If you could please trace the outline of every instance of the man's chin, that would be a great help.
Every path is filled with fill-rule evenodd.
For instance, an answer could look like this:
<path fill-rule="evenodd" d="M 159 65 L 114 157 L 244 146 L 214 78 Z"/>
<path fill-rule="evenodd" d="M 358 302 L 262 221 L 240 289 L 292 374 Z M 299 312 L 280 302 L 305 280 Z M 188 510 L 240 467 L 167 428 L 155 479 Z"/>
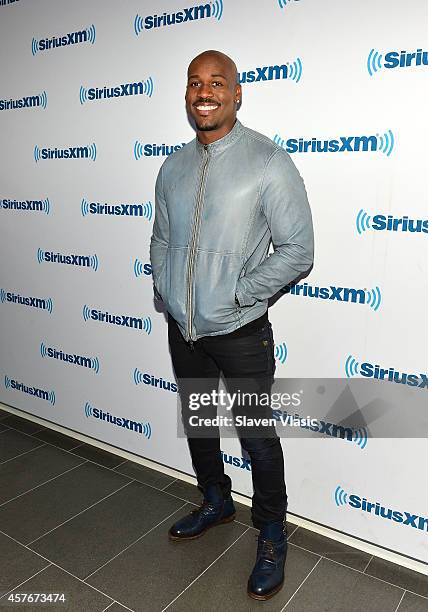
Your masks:
<path fill-rule="evenodd" d="M 219 127 L 218 126 L 217 124 L 209 124 L 207 123 L 203 124 L 198 124 L 196 121 L 196 126 L 199 132 L 200 131 L 210 131 L 215 130 Z"/>

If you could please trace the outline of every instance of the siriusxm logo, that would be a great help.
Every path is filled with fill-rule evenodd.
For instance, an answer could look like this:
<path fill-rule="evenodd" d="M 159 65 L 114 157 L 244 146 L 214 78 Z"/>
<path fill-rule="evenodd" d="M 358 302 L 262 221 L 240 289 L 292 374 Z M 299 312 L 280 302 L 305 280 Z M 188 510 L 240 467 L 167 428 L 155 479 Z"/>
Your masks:
<path fill-rule="evenodd" d="M 88 368 L 95 371 L 98 374 L 100 370 L 100 363 L 98 357 L 81 356 L 76 354 L 67 353 L 52 347 L 48 347 L 42 342 L 40 346 L 40 353 L 42 358 L 52 358 L 71 364 Z"/>
<path fill-rule="evenodd" d="M 95 45 L 96 37 L 96 29 L 93 24 L 83 30 L 73 32 L 58 36 L 54 36 L 50 38 L 38 39 L 32 38 L 32 53 L 34 57 L 39 52 L 57 48 L 59 47 L 73 45 L 87 42 Z"/>
<path fill-rule="evenodd" d="M 41 149 L 35 144 L 33 156 L 36 163 L 41 160 L 62 159 L 90 159 L 96 162 L 97 152 L 96 144 L 94 143 L 87 146 L 70 147 L 61 149 L 56 147 L 54 149 L 48 148 L 43 148 Z"/>
<path fill-rule="evenodd" d="M 37 249 L 37 259 L 40 264 L 44 262 L 63 264 L 91 268 L 97 272 L 99 265 L 99 260 L 97 255 L 78 255 L 74 254 L 66 255 L 49 251 L 44 251 L 40 248 Z"/>
<path fill-rule="evenodd" d="M 221 451 L 221 455 L 224 463 L 228 464 L 234 467 L 240 468 L 246 470 L 251 471 L 251 463 L 250 459 L 246 459 L 243 457 L 239 457 L 231 455 L 226 454 L 225 452 Z"/>
<path fill-rule="evenodd" d="M 86 401 L 84 408 L 84 412 L 87 418 L 94 418 L 127 430 L 143 435 L 150 440 L 152 433 L 150 422 L 144 423 L 135 421 L 122 417 L 118 417 L 107 412 L 101 410 L 92 406 Z"/>
<path fill-rule="evenodd" d="M 81 202 L 81 212 L 82 216 L 93 215 L 125 216 L 138 217 L 143 217 L 150 221 L 151 221 L 153 213 L 152 203 L 149 201 L 142 204 L 116 204 L 112 205 L 106 203 L 102 204 L 98 202 L 88 202 L 84 197 Z"/>
<path fill-rule="evenodd" d="M 0 0 L 0 7 L 3 6 L 15 3 L 16 2 L 20 0 Z"/>
<path fill-rule="evenodd" d="M 128 315 L 116 315 L 112 314 L 107 311 L 101 311 L 97 309 L 91 309 L 85 304 L 82 311 L 83 319 L 87 322 L 91 320 L 105 323 L 120 326 L 136 329 L 145 331 L 149 336 L 152 330 L 152 323 L 150 317 L 143 318 L 139 317 L 132 317 Z"/>
<path fill-rule="evenodd" d="M 0 111 L 9 110 L 28 108 L 40 107 L 46 110 L 48 101 L 46 91 L 44 91 L 40 94 L 31 96 L 26 96 L 21 98 L 15 99 L 0 99 Z"/>
<path fill-rule="evenodd" d="M 88 89 L 82 86 L 80 87 L 79 98 L 82 105 L 89 101 L 138 95 L 147 95 L 148 97 L 152 97 L 154 88 L 152 76 L 147 79 L 137 82 L 121 84 L 116 86 L 92 87 Z"/>
<path fill-rule="evenodd" d="M 395 217 L 392 215 L 377 214 L 372 217 L 366 213 L 362 208 L 357 214 L 356 219 L 356 228 L 359 235 L 370 229 L 378 231 L 406 232 L 415 233 L 428 233 L 428 219 L 413 219 L 405 215 L 401 217 Z"/>
<path fill-rule="evenodd" d="M 332 286 L 325 287 L 311 286 L 306 282 L 302 284 L 288 285 L 284 292 L 293 295 L 299 295 L 305 297 L 327 300 L 332 300 L 342 302 L 349 302 L 367 305 L 377 311 L 381 303 L 381 292 L 378 286 L 372 289 L 360 289 Z"/>
<path fill-rule="evenodd" d="M 400 511 L 384 506 L 378 502 L 373 502 L 369 501 L 364 497 L 354 494 L 348 494 L 339 484 L 336 488 L 333 495 L 335 504 L 339 507 L 348 506 L 377 516 L 381 518 L 393 521 L 404 526 L 409 526 L 424 531 L 428 531 L 428 518 L 410 513 L 406 511 Z"/>
<path fill-rule="evenodd" d="M 134 31 L 136 36 L 139 36 L 143 31 L 173 25 L 177 25 L 193 21 L 212 17 L 218 20 L 222 19 L 223 9 L 223 0 L 214 0 L 205 4 L 196 5 L 171 13 L 164 13 L 160 15 L 155 14 L 142 17 L 138 14 L 134 17 Z"/>
<path fill-rule="evenodd" d="M 383 68 L 387 69 L 417 67 L 428 65 L 428 51 L 418 48 L 415 52 L 410 52 L 403 50 L 399 52 L 397 51 L 389 51 L 384 56 L 375 49 L 370 50 L 367 60 L 367 69 L 370 76 L 372 76 L 377 72 Z"/>
<path fill-rule="evenodd" d="M 135 368 L 133 374 L 132 378 L 135 385 L 143 384 L 152 386 L 160 390 L 164 390 L 169 391 L 176 393 L 177 391 L 177 386 L 174 382 L 166 380 L 162 378 L 158 378 L 146 372 L 145 373 L 141 372 L 138 368 Z"/>
<path fill-rule="evenodd" d="M 0 199 L 0 209 L 9 210 L 15 210 L 35 212 L 43 212 L 49 215 L 51 205 L 48 197 L 44 200 L 22 200 Z"/>
<path fill-rule="evenodd" d="M 146 276 L 150 276 L 152 273 L 152 267 L 150 263 L 144 263 L 140 260 L 137 258 L 134 262 L 133 269 L 135 277 L 139 277 L 144 274 Z"/>
<path fill-rule="evenodd" d="M 347 427 L 322 420 L 306 418 L 302 418 L 299 414 L 295 413 L 294 415 L 290 414 L 286 410 L 272 409 L 272 416 L 278 421 L 288 424 L 293 424 L 295 421 L 299 427 L 329 437 L 345 440 L 349 442 L 353 442 L 363 450 L 367 446 L 368 440 L 368 433 L 366 427 L 355 428 Z"/>
<path fill-rule="evenodd" d="M 390 156 L 395 144 L 394 135 L 390 129 L 382 135 L 343 136 L 333 139 L 327 139 L 321 140 L 314 137 L 308 140 L 301 138 L 290 138 L 286 140 L 276 134 L 273 139 L 275 143 L 283 148 L 289 153 L 306 153 L 359 152 L 377 151 Z"/>
<path fill-rule="evenodd" d="M 32 307 L 47 310 L 51 315 L 53 310 L 53 302 L 51 298 L 42 298 L 22 296 L 18 294 L 11 292 L 7 292 L 2 288 L 0 288 L 0 303 L 6 303 L 19 304 Z"/>
<path fill-rule="evenodd" d="M 6 376 L 4 378 L 4 384 L 6 389 L 11 389 L 25 393 L 32 396 L 49 402 L 55 406 L 56 398 L 54 390 L 48 391 L 32 386 L 28 386 L 23 383 L 17 381 Z"/>
<path fill-rule="evenodd" d="M 187 143 L 183 143 L 172 145 L 167 145 L 163 143 L 159 145 L 155 143 L 149 143 L 145 144 L 135 140 L 133 153 L 136 161 L 140 160 L 143 156 L 150 157 L 168 156 L 183 147 Z"/>
<path fill-rule="evenodd" d="M 345 373 L 348 378 L 358 375 L 369 378 L 406 385 L 423 389 L 428 389 L 428 374 L 422 373 L 417 374 L 401 372 L 392 367 L 386 368 L 382 368 L 379 364 L 374 365 L 368 362 L 359 363 L 351 354 L 346 358 L 345 367 Z"/>
<path fill-rule="evenodd" d="M 270 66 L 259 67 L 239 73 L 239 83 L 250 83 L 264 81 L 268 81 L 284 79 L 290 79 L 299 82 L 302 74 L 302 63 L 299 57 L 293 62 L 287 62 L 286 64 Z"/>

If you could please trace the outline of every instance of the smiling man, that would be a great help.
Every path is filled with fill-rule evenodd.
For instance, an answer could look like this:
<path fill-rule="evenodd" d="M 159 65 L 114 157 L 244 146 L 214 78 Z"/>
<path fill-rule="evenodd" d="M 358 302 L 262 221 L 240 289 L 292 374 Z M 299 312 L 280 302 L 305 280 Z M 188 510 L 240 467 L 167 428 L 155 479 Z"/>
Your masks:
<path fill-rule="evenodd" d="M 275 367 L 273 334 L 267 314 L 268 300 L 312 265 L 313 234 L 310 210 L 303 181 L 288 154 L 266 137 L 243 126 L 235 117 L 242 97 L 235 63 L 223 53 L 210 50 L 200 54 L 189 64 L 186 97 L 187 113 L 196 130 L 197 138 L 166 159 L 159 172 L 156 184 L 156 210 L 150 248 L 155 294 L 163 300 L 168 312 L 168 334 L 171 357 L 179 386 L 183 422 L 197 479 L 204 496 L 202 505 L 170 527 L 169 536 L 172 541 L 192 540 L 204 534 L 208 529 L 235 519 L 235 509 L 231 494 L 231 478 L 224 473 L 218 427 L 213 426 L 197 432 L 193 429 L 188 396 L 216 391 L 221 372 L 230 391 L 256 391 L 256 397 L 270 393 Z M 236 427 L 242 446 L 250 458 L 253 487 L 252 520 L 259 533 L 256 563 L 248 581 L 247 592 L 254 599 L 268 599 L 280 590 L 284 580 L 284 566 L 287 549 L 285 518 L 287 502 L 282 448 L 274 426 Z M 251 405 L 251 416 L 268 416 L 268 410 Z M 203 417 L 215 417 L 217 406 L 212 404 L 203 410 Z M 268 253 L 271 243 L 275 252 Z"/>

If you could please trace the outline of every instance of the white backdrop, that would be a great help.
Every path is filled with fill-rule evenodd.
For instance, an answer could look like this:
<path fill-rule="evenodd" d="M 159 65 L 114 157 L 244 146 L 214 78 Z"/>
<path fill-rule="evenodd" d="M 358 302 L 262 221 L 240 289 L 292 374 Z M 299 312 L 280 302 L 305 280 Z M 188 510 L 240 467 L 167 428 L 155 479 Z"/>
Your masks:
<path fill-rule="evenodd" d="M 243 104 L 238 118 L 246 125 L 267 135 L 289 150 L 305 181 L 313 213 L 316 237 L 315 267 L 306 281 L 316 297 L 285 295 L 269 310 L 275 336 L 278 377 L 358 378 L 363 362 L 408 373 L 426 373 L 427 330 L 423 323 L 428 290 L 426 279 L 426 118 L 428 46 L 424 49 L 428 7 L 422 0 L 346 0 L 271 0 L 267 1 L 217 0 L 206 5 L 150 0 L 76 0 L 0 1 L 0 248 L 1 402 L 192 475 L 186 441 L 176 437 L 176 393 L 167 342 L 165 315 L 154 306 L 148 253 L 154 210 L 154 180 L 165 155 L 194 137 L 185 115 L 184 94 L 187 64 L 196 54 L 211 47 L 234 57 L 243 81 Z M 425 440 L 342 440 L 321 436 L 284 442 L 290 512 L 424 562 L 428 562 L 428 502 L 425 469 Z M 251 496 L 251 473 L 238 467 L 241 453 L 238 441 L 226 438 L 221 445 L 236 492 Z M 391 223 L 407 215 L 416 231 L 396 222 L 396 230 L 385 228 L 389 214 Z M 335 293 L 334 287 L 362 290 L 352 302 L 352 292 Z M 366 512 L 362 499 L 378 504 L 378 511 Z M 299 139 L 310 141 L 305 152 L 298 152 Z M 117 316 L 109 322 L 100 320 L 99 312 Z M 105 98 L 104 88 L 116 88 L 114 97 Z"/>

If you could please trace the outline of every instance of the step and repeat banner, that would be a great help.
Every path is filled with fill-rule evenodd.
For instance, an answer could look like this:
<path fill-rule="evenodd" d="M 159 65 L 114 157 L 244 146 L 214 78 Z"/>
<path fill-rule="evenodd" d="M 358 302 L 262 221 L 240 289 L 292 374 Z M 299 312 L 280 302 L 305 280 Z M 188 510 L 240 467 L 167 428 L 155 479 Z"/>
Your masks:
<path fill-rule="evenodd" d="M 153 297 L 149 244 L 154 216 L 154 182 L 163 159 L 194 138 L 183 104 L 189 60 L 205 49 L 219 49 L 235 59 L 243 89 L 240 122 L 270 137 L 290 154 L 305 181 L 314 219 L 316 250 L 313 270 L 270 307 L 278 378 L 321 379 L 344 383 L 330 402 L 338 407 L 348 380 L 382 380 L 390 390 L 408 388 L 423 402 L 428 395 L 425 312 L 428 295 L 426 273 L 428 225 L 426 179 L 428 40 L 426 31 L 428 5 L 421 0 L 344 1 L 340 0 L 214 0 L 201 4 L 177 0 L 75 0 L 0 0 L 0 327 L 0 402 L 167 466 L 193 475 L 186 440 L 177 436 L 177 388 L 168 351 L 166 314 Z M 413 404 L 402 397 L 394 437 L 371 436 L 369 423 L 350 432 L 334 420 L 334 409 L 308 436 L 283 440 L 290 512 L 415 559 L 428 563 L 428 503 L 425 468 L 426 444 L 423 434 L 407 433 Z M 251 465 L 236 439 L 222 439 L 223 459 L 236 491 L 251 497 Z M 297 411 L 309 415 L 307 405 Z"/>

